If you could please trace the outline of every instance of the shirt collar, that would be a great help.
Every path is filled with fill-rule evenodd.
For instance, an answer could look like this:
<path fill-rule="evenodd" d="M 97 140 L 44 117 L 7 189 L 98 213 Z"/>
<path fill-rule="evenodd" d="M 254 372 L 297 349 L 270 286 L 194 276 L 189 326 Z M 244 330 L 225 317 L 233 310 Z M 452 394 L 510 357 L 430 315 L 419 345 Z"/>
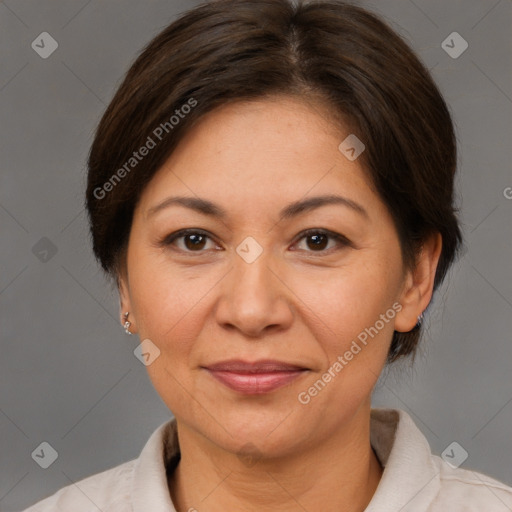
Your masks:
<path fill-rule="evenodd" d="M 371 412 L 371 443 L 384 469 L 383 474 L 376 491 L 364 512 L 419 512 L 427 510 L 440 489 L 440 482 L 439 473 L 432 460 L 431 450 L 428 441 L 405 411 L 400 410 L 375 408 Z"/>
<path fill-rule="evenodd" d="M 370 436 L 371 444 L 384 470 L 383 474 L 376 491 L 364 512 L 419 512 L 427 509 L 439 490 L 440 482 L 438 473 L 432 461 L 430 447 L 427 440 L 407 413 L 401 410 L 373 408 L 371 412 Z M 132 490 L 133 512 L 177 512 L 169 495 L 166 467 L 170 471 L 174 469 L 180 457 L 176 421 L 173 419 L 161 425 L 150 437 L 136 462 L 133 475 Z"/>
<path fill-rule="evenodd" d="M 150 510 L 154 512 L 176 512 L 169 493 L 166 468 L 172 463 L 176 464 L 179 459 L 179 447 L 177 435 L 177 426 L 175 418 L 161 425 L 150 437 L 136 462 L 133 474 L 132 489 L 132 502 L 133 512 L 146 512 Z"/>

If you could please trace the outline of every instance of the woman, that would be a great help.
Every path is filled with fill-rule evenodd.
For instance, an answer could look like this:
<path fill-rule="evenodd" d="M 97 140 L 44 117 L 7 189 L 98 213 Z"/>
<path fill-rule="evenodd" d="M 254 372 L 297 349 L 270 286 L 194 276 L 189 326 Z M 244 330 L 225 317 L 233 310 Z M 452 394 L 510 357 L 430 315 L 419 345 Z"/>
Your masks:
<path fill-rule="evenodd" d="M 339 1 L 293 5 L 286 0 L 219 0 L 194 8 L 157 35 L 133 64 L 99 124 L 88 161 L 87 205 L 95 255 L 119 288 L 122 326 L 141 340 L 140 354 L 155 388 L 176 418 L 156 429 L 139 458 L 65 488 L 28 511 L 242 511 L 475 511 L 498 512 L 512 509 L 512 489 L 485 475 L 458 468 L 456 446 L 445 459 L 432 455 L 426 439 L 403 410 L 371 409 L 371 393 L 384 366 L 414 354 L 420 337 L 422 316 L 459 250 L 462 241 L 453 201 L 456 143 L 449 111 L 430 75 L 403 40 L 372 13 Z"/>

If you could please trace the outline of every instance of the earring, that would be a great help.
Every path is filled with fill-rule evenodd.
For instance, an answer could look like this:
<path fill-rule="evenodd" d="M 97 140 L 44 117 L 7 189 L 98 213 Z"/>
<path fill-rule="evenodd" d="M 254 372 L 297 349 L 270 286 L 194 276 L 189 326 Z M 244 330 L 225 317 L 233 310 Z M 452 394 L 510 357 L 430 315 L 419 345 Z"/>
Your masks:
<path fill-rule="evenodd" d="M 124 329 L 126 333 L 126 334 L 131 335 L 133 334 L 128 330 L 131 325 L 131 323 L 132 322 L 128 321 L 129 312 L 125 312 L 124 315 L 123 314 L 125 320 L 124 325 Z"/>
<path fill-rule="evenodd" d="M 415 329 L 420 328 L 422 324 L 424 315 L 423 312 L 417 317 L 417 323 L 415 327 Z"/>

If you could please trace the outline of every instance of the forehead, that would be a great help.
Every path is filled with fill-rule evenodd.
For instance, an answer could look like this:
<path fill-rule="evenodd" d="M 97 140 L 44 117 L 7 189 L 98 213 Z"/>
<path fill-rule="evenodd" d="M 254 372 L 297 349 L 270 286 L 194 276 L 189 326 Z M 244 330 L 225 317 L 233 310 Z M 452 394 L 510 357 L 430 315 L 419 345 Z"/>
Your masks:
<path fill-rule="evenodd" d="M 271 208 L 312 195 L 338 193 L 357 201 L 377 200 L 370 187 L 363 169 L 357 160 L 351 162 L 339 150 L 339 145 L 350 133 L 346 127 L 335 123 L 323 104 L 304 102 L 294 98 L 278 97 L 271 99 L 234 103 L 220 107 L 203 116 L 198 124 L 187 133 L 170 157 L 154 176 L 142 195 L 139 208 L 145 215 L 158 203 L 171 194 L 203 197 L 220 202 L 228 208 L 242 207 L 247 215 L 254 207 L 254 215 L 262 216 L 262 208 Z"/>

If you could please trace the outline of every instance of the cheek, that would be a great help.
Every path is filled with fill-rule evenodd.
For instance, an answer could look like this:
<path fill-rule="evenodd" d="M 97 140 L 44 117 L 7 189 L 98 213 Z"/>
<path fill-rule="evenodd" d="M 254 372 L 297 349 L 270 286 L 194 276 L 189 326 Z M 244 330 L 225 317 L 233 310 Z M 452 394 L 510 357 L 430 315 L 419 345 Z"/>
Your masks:
<path fill-rule="evenodd" d="M 389 290 L 397 286 L 389 272 L 385 277 L 376 267 L 357 270 L 353 267 L 350 272 L 338 271 L 330 273 L 329 278 L 321 279 L 322 285 L 311 289 L 311 279 L 297 279 L 297 296 L 305 297 L 304 302 L 307 306 L 302 308 L 306 322 L 314 340 L 322 350 L 323 368 L 309 379 L 301 389 L 301 395 L 297 397 L 300 403 L 318 411 L 330 411 L 326 418 L 326 429 L 330 424 L 333 429 L 350 411 L 354 411 L 370 394 L 381 372 L 386 360 L 394 329 L 394 320 L 398 306 Z M 331 407 L 335 403 L 337 408 Z"/>
<path fill-rule="evenodd" d="M 205 327 L 209 325 L 206 321 L 211 312 L 212 300 L 215 296 L 216 288 L 226 273 L 226 269 L 218 267 L 178 265 L 169 261 L 164 252 L 158 255 L 140 248 L 134 248 L 131 256 L 130 283 L 132 304 L 135 315 L 140 340 L 149 339 L 160 349 L 160 356 L 146 368 L 155 387 L 170 407 L 169 400 L 177 400 L 183 393 L 183 386 L 190 390 L 192 375 L 194 355 L 197 350 L 197 340 L 204 336 Z"/>
<path fill-rule="evenodd" d="M 134 305 L 140 337 L 150 338 L 157 345 L 180 350 L 194 339 L 201 327 L 201 323 L 195 320 L 201 307 L 201 303 L 208 291 L 214 285 L 215 281 L 206 271 L 200 277 L 194 278 L 186 271 L 147 265 L 148 270 L 133 276 L 131 283 L 134 291 L 133 298 Z"/>
<path fill-rule="evenodd" d="M 135 270 L 130 277 L 134 310 L 136 314 L 138 333 L 141 341 L 148 338 L 160 349 L 160 355 L 146 369 L 154 387 L 171 411 L 182 411 L 190 408 L 190 395 L 199 396 L 198 390 L 194 386 L 191 360 L 196 340 L 200 338 L 204 325 L 205 309 L 208 297 L 207 293 L 218 280 L 208 276 L 208 272 L 204 272 L 200 279 L 189 275 L 186 270 L 171 269 L 154 263 L 145 265 L 141 259 L 139 268 L 148 270 Z"/>
<path fill-rule="evenodd" d="M 295 274 L 293 289 L 304 305 L 303 311 L 310 317 L 310 325 L 319 324 L 325 335 L 318 339 L 331 340 L 327 348 L 329 353 L 343 349 L 345 345 L 376 323 L 384 339 L 390 337 L 393 331 L 395 311 L 392 307 L 396 299 L 399 282 L 399 269 L 377 263 L 378 257 L 373 260 L 360 258 L 360 261 L 344 268 L 333 269 L 326 272 L 317 274 L 316 279 L 307 274 Z M 385 316 L 383 325 L 379 321 L 381 314 Z"/>

